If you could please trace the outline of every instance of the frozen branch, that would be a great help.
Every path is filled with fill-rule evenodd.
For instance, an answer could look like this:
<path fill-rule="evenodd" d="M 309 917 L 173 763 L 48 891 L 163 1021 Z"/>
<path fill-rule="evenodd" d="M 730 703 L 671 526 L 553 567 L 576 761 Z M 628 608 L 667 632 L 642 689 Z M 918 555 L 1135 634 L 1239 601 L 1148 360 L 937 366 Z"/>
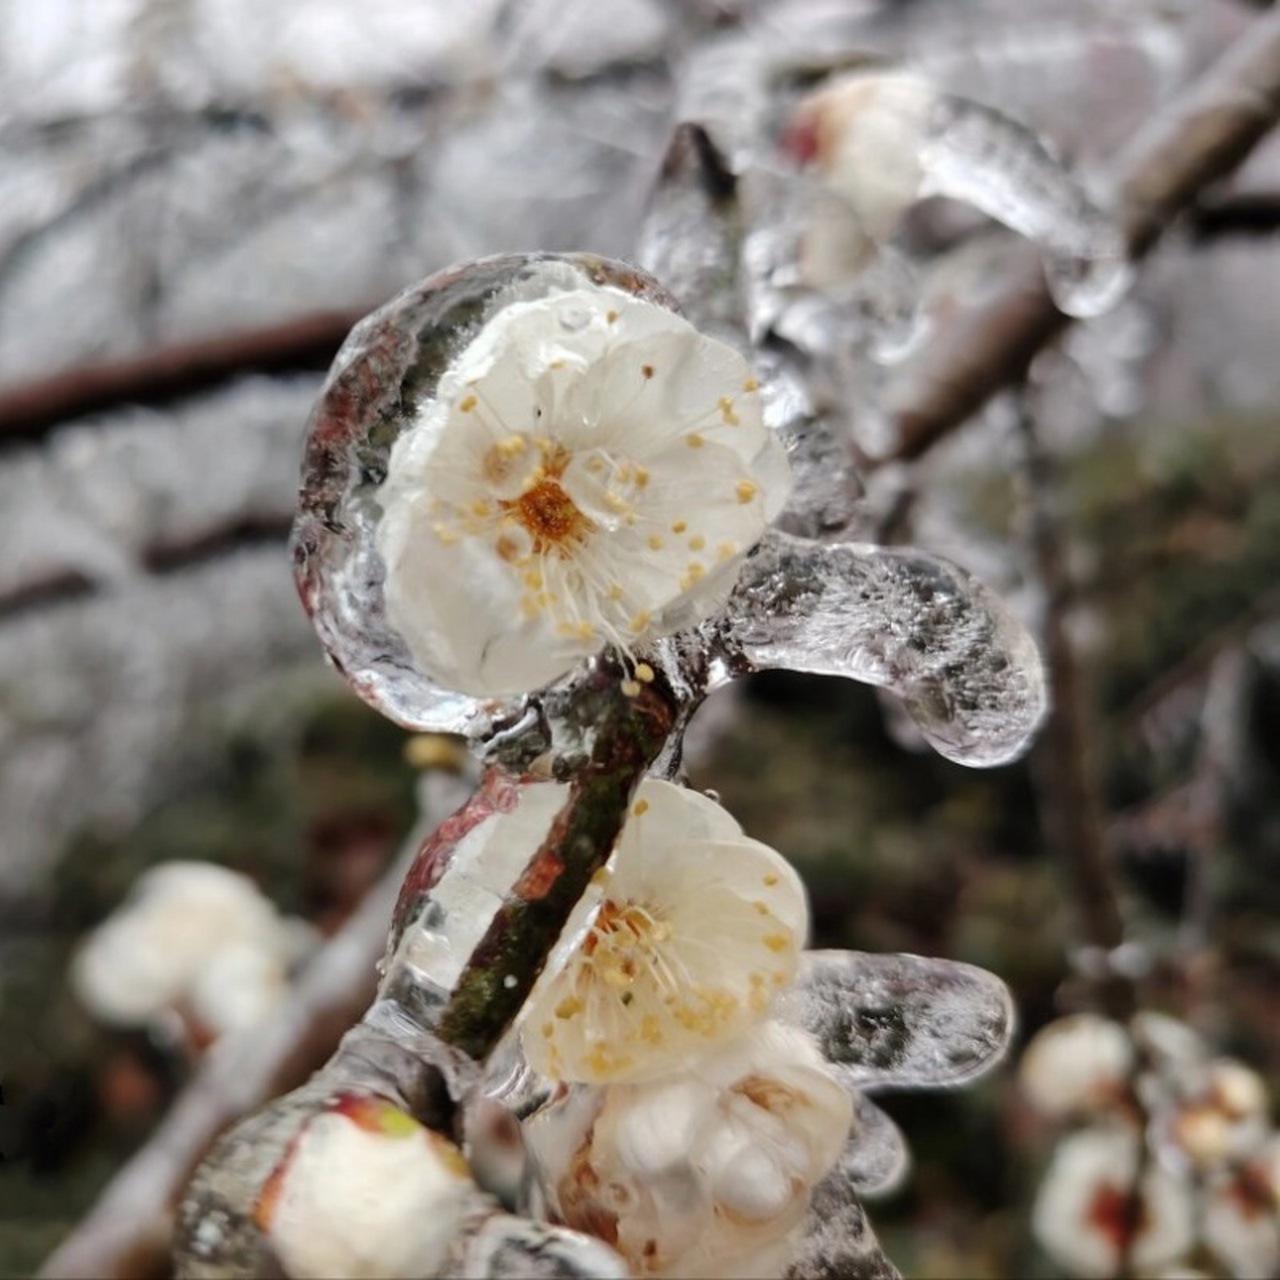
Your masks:
<path fill-rule="evenodd" d="M 1157 114 L 1113 166 L 1114 213 L 1134 259 L 1141 259 L 1203 188 L 1231 173 L 1280 118 L 1280 9 L 1260 16 L 1252 28 L 1176 101 Z M 1006 283 L 995 298 L 937 342 L 927 364 L 928 371 L 892 414 L 898 444 L 882 461 L 917 458 L 982 407 L 995 393 L 1021 380 L 1034 356 L 1070 322 L 1052 301 L 1037 254 L 1027 246 L 1011 246 Z"/>

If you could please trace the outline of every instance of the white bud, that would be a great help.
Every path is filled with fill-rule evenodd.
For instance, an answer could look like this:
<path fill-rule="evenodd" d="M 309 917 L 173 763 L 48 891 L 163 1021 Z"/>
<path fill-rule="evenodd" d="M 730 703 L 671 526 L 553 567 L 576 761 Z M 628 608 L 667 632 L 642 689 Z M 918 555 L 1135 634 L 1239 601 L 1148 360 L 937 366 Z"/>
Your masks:
<path fill-rule="evenodd" d="M 1088 1012 L 1057 1019 L 1038 1032 L 1027 1045 L 1019 1069 L 1019 1083 L 1032 1105 L 1049 1117 L 1064 1117 L 1073 1113 L 1092 1113 L 1115 1107 L 1121 1100 L 1134 1064 L 1134 1049 L 1127 1030 L 1119 1024 Z"/>
<path fill-rule="evenodd" d="M 218 952 L 233 947 L 240 959 L 230 958 L 224 971 L 228 984 L 256 969 L 252 992 L 215 991 L 205 979 L 204 994 L 214 1024 L 222 1021 L 224 1012 L 236 1026 L 263 1002 L 266 970 L 277 969 L 282 977 L 297 948 L 294 932 L 249 878 L 214 864 L 178 861 L 158 865 L 140 878 L 127 901 L 86 938 L 73 963 L 70 977 L 78 997 L 95 1016 L 120 1025 L 141 1025 L 183 1002 Z"/>
<path fill-rule="evenodd" d="M 421 1126 L 391 1104 L 377 1099 L 345 1098 L 307 1123 L 259 1204 L 257 1216 L 287 1274 L 295 1280 L 423 1280 L 438 1273 L 466 1216 L 484 1206 L 487 1200 L 472 1182 L 461 1154 L 451 1142 Z"/>

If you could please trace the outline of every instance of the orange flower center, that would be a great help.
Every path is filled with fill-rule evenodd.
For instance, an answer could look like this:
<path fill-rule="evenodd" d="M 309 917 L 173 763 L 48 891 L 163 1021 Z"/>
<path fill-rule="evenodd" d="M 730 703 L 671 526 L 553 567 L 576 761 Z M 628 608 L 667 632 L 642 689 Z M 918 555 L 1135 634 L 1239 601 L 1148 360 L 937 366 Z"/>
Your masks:
<path fill-rule="evenodd" d="M 591 522 L 580 510 L 566 492 L 554 475 L 539 480 L 516 500 L 505 505 L 532 537 L 535 551 L 539 553 L 554 549 L 565 555 L 572 544 L 582 542 L 591 528 Z"/>

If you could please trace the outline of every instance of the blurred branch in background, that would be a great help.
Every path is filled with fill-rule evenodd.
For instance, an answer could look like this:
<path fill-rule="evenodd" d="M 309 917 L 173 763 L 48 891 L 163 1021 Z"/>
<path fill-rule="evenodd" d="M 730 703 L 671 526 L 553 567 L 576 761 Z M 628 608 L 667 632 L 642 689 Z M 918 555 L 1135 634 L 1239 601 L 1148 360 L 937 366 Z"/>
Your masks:
<path fill-rule="evenodd" d="M 88 1215 L 43 1266 L 41 1274 L 52 1279 L 91 1276 L 136 1280 L 166 1273 L 171 1245 L 172 1212 L 198 1161 L 225 1126 L 271 1098 L 298 1085 L 327 1060 L 341 1036 L 366 1010 L 376 986 L 375 962 L 385 948 L 388 924 L 403 880 L 421 844 L 440 821 L 465 801 L 475 781 L 474 773 L 432 772 L 423 779 L 421 817 L 393 864 L 347 922 L 308 963 L 284 1007 L 265 1023 L 220 1041 L 142 1149 L 118 1172 Z"/>
<path fill-rule="evenodd" d="M 1059 470 L 1040 437 L 1028 387 L 1011 392 L 1021 438 L 1026 494 L 1024 516 L 1031 560 L 1045 598 L 1042 637 L 1050 691 L 1050 714 L 1033 751 L 1032 761 L 1046 838 L 1053 848 L 1071 891 L 1078 938 L 1093 961 L 1091 977 L 1104 1012 L 1118 1021 L 1126 1021 L 1138 1006 L 1132 982 L 1110 963 L 1126 939 L 1126 929 L 1106 842 L 1106 828 L 1099 788 L 1099 753 L 1087 672 L 1072 640 L 1070 617 L 1076 594 L 1069 569 L 1068 529 Z"/>
<path fill-rule="evenodd" d="M 1154 115 L 1112 167 L 1113 210 L 1135 258 L 1143 258 L 1204 188 L 1232 173 L 1280 119 L 1280 10 L 1258 17 L 1252 29 L 1176 100 Z M 996 393 L 1022 379 L 1035 355 L 1069 324 L 1069 318 L 1054 306 L 1037 255 L 1024 250 L 1016 263 L 1010 253 L 1008 276 L 999 293 L 927 355 L 920 384 L 889 392 L 895 401 L 889 415 L 897 440 L 884 460 L 916 458 L 968 419 Z"/>
<path fill-rule="evenodd" d="M 245 374 L 325 370 L 352 325 L 375 304 L 352 310 L 321 313 L 254 330 L 157 349 L 137 357 L 103 365 L 83 367 L 30 382 L 0 388 L 0 444 L 10 440 L 29 440 L 69 419 L 126 405 L 150 405 L 185 397 Z"/>

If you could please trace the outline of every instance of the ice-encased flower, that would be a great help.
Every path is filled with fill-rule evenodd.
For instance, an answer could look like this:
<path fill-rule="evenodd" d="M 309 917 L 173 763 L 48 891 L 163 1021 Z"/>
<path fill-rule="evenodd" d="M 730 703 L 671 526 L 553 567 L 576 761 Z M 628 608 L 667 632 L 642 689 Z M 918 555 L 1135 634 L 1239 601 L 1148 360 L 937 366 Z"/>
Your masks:
<path fill-rule="evenodd" d="M 1046 1116 L 1061 1117 L 1077 1112 L 1095 1112 L 1114 1108 L 1123 1102 L 1135 1059 L 1134 1047 L 1128 1031 L 1120 1024 L 1092 1013 L 1080 1013 L 1055 1020 L 1040 1030 L 1027 1045 L 1019 1069 L 1019 1081 L 1030 1102 Z"/>
<path fill-rule="evenodd" d="M 841 77 L 806 97 L 798 106 L 784 144 L 799 160 L 813 163 L 819 173 L 849 203 L 868 233 L 881 241 L 889 236 L 899 216 L 920 197 L 924 174 L 921 153 L 937 103 L 937 92 L 926 80 L 909 72 L 856 73 Z"/>
<path fill-rule="evenodd" d="M 1139 1176 L 1140 1139 L 1131 1130 L 1117 1128 L 1084 1130 L 1061 1139 L 1040 1187 L 1032 1215 L 1032 1231 L 1043 1248 L 1070 1274 L 1083 1277 L 1115 1276 L 1127 1246 L 1131 1264 L 1144 1274 L 1179 1259 L 1193 1242 L 1193 1202 L 1189 1184 L 1149 1160 L 1142 1170 L 1137 1213 L 1131 1217 L 1131 1197 Z"/>
<path fill-rule="evenodd" d="M 215 1036 L 250 1023 L 286 991 L 288 970 L 310 943 L 305 926 L 282 918 L 249 878 L 216 864 L 174 860 L 155 867 L 141 877 L 126 902 L 87 937 L 72 965 L 71 978 L 78 997 L 95 1016 L 119 1025 L 140 1025 L 201 995 L 190 1010 L 200 1018 L 205 1032 Z M 223 976 L 240 984 L 238 991 L 214 990 L 205 971 L 226 952 L 229 967 Z"/>
<path fill-rule="evenodd" d="M 388 618 L 422 669 L 441 686 L 479 696 L 501 696 L 541 687 L 608 643 L 631 652 L 655 637 L 707 619 L 728 595 L 741 560 L 785 503 L 790 484 L 781 444 L 762 424 L 759 388 L 742 356 L 664 308 L 610 287 L 569 289 L 540 299 L 510 302 L 488 321 L 441 378 L 436 394 L 395 442 L 377 499 L 383 510 L 376 543 L 386 569 L 384 593 Z"/>
<path fill-rule="evenodd" d="M 423 1127 L 388 1101 L 349 1095 L 309 1120 L 264 1189 L 254 1213 L 289 1276 L 301 1280 L 316 1278 L 415 1280 L 436 1275 L 467 1212 L 481 1207 L 486 1200 L 471 1178 L 461 1152 L 449 1140 Z"/>
<path fill-rule="evenodd" d="M 772 998 L 793 979 L 809 922 L 804 886 L 786 860 L 771 848 L 745 836 L 732 816 L 707 796 L 652 778 L 642 784 L 610 860 L 578 904 L 521 1016 L 523 1051 L 536 1070 L 553 1079 L 605 1083 L 651 1079 L 680 1069 L 765 1016 Z"/>
<path fill-rule="evenodd" d="M 779 1276 L 786 1270 L 815 1185 L 832 1169 L 847 1140 L 853 1104 L 808 1034 L 777 1022 L 764 1022 L 684 1071 L 645 1083 L 581 1089 L 526 1123 L 526 1139 L 552 1210 L 570 1225 L 599 1235 L 617 1248 L 638 1276 Z"/>

